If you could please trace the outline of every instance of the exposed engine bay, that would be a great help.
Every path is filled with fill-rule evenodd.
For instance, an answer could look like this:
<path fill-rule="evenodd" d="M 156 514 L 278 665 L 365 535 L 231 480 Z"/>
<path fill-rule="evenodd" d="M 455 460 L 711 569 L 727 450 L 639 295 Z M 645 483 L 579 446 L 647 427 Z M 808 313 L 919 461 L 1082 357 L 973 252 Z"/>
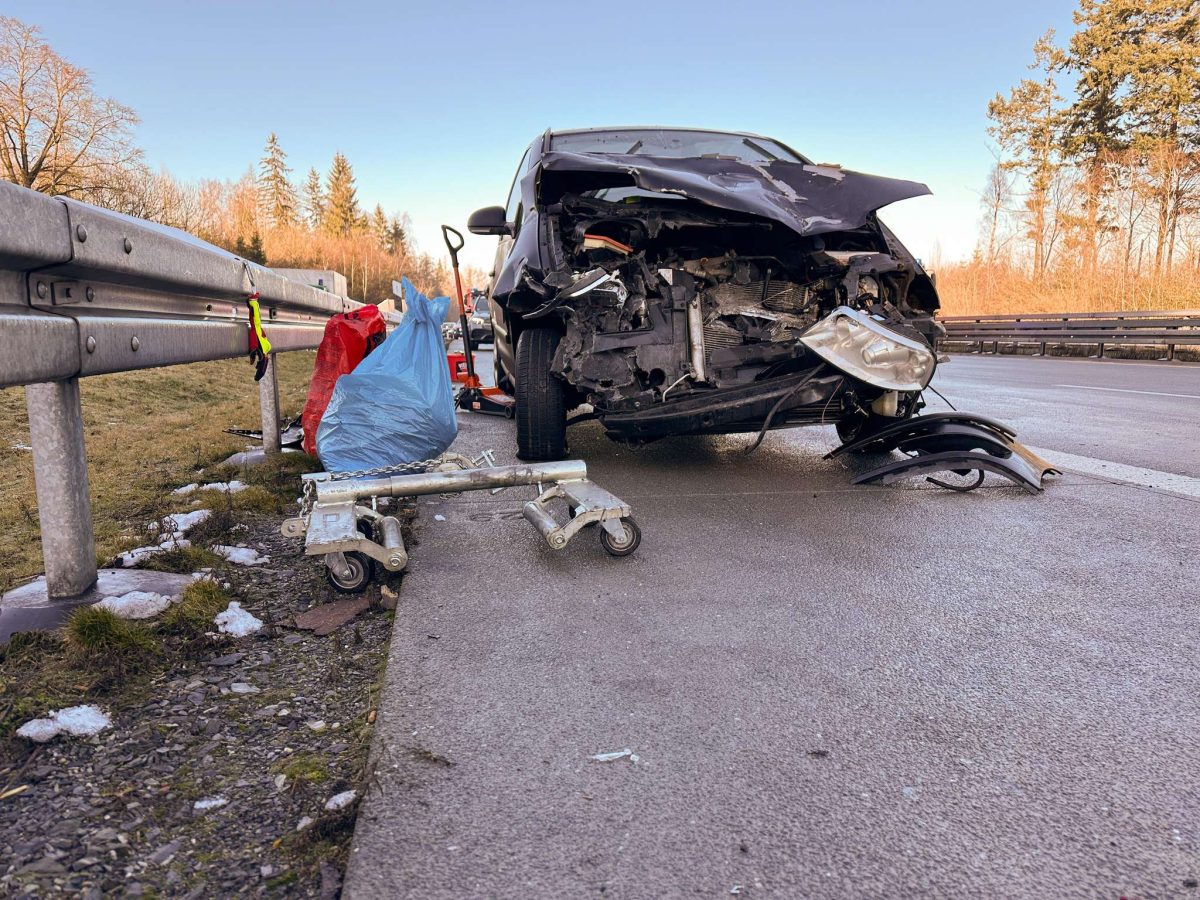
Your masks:
<path fill-rule="evenodd" d="M 932 318 L 928 311 L 913 308 L 909 300 L 915 269 L 890 254 L 880 231 L 871 229 L 798 238 L 793 232 L 762 220 L 738 222 L 725 215 L 673 208 L 672 202 L 624 204 L 580 197 L 565 197 L 553 214 L 571 281 L 531 317 L 559 312 L 566 328 L 555 361 L 555 370 L 598 408 L 614 411 L 632 409 L 695 392 L 739 386 L 808 369 L 821 360 L 799 339 L 811 327 L 838 308 L 847 306 L 878 316 L 906 338 L 922 340 L 922 323 L 932 344 Z"/>

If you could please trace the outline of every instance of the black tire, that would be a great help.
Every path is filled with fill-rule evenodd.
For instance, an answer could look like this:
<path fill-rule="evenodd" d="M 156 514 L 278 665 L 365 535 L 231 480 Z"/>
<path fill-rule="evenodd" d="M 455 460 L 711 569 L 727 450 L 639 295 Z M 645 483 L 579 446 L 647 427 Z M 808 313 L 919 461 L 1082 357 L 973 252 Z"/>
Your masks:
<path fill-rule="evenodd" d="M 632 518 L 626 517 L 619 520 L 620 524 L 624 526 L 627 540 L 621 541 L 616 540 L 607 530 L 602 528 L 600 532 L 600 541 L 603 548 L 606 552 L 615 557 L 623 557 L 634 553 L 640 544 L 641 538 L 640 528 Z"/>
<path fill-rule="evenodd" d="M 343 553 L 351 574 L 343 577 L 334 573 L 332 569 L 326 566 L 326 577 L 332 587 L 340 593 L 361 593 L 371 581 L 374 575 L 374 560 L 359 551 L 350 551 Z"/>
<path fill-rule="evenodd" d="M 517 343 L 516 362 L 516 408 L 518 458 L 527 461 L 545 461 L 562 459 L 566 454 L 566 409 L 565 385 L 551 373 L 551 364 L 561 335 L 556 330 L 545 328 L 529 328 L 522 332 Z"/>

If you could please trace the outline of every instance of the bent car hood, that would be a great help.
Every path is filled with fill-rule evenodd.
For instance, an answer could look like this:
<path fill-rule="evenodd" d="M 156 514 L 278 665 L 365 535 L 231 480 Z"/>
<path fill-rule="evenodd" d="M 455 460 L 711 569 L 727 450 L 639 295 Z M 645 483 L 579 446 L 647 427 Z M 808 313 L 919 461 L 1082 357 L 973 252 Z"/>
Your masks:
<path fill-rule="evenodd" d="M 673 158 L 611 153 L 579 153 L 552 151 L 543 155 L 540 166 L 529 175 L 537 178 L 540 200 L 550 204 L 568 192 L 576 193 L 608 187 L 635 186 L 646 191 L 684 196 L 717 207 L 777 220 L 803 236 L 862 227 L 871 213 L 893 202 L 932 193 L 925 184 L 855 172 L 835 166 L 779 161 L 759 165 L 729 158 Z"/>

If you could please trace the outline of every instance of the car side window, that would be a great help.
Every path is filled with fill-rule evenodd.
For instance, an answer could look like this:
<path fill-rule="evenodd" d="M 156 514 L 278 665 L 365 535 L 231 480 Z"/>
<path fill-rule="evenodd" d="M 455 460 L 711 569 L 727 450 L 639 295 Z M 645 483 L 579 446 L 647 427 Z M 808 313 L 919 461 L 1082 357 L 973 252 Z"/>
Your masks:
<path fill-rule="evenodd" d="M 521 181 L 526 171 L 531 151 L 527 149 L 518 167 L 506 204 L 506 220 L 515 226 L 514 230 L 519 229 L 521 209 Z"/>

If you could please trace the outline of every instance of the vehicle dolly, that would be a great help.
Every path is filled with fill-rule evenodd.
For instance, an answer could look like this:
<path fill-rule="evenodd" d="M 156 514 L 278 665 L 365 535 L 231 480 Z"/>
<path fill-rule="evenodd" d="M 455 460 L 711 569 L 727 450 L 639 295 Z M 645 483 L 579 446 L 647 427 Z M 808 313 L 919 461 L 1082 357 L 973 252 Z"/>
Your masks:
<path fill-rule="evenodd" d="M 398 518 L 379 511 L 379 499 L 486 490 L 495 492 L 511 486 L 537 485 L 539 496 L 525 504 L 522 513 L 553 549 L 562 549 L 585 527 L 598 524 L 601 545 L 608 554 L 619 557 L 631 555 L 641 543 L 641 531 L 631 516 L 629 505 L 588 479 L 585 462 L 576 460 L 494 467 L 490 450 L 474 461 L 458 454 L 446 454 L 434 460 L 353 472 L 305 474 L 300 516 L 285 520 L 280 532 L 289 537 L 305 536 L 305 555 L 324 557 L 327 578 L 336 590 L 350 594 L 364 590 L 373 577 L 376 563 L 393 572 L 405 569 L 408 558 Z M 551 502 L 564 500 L 569 518 L 562 525 L 550 510 Z"/>

